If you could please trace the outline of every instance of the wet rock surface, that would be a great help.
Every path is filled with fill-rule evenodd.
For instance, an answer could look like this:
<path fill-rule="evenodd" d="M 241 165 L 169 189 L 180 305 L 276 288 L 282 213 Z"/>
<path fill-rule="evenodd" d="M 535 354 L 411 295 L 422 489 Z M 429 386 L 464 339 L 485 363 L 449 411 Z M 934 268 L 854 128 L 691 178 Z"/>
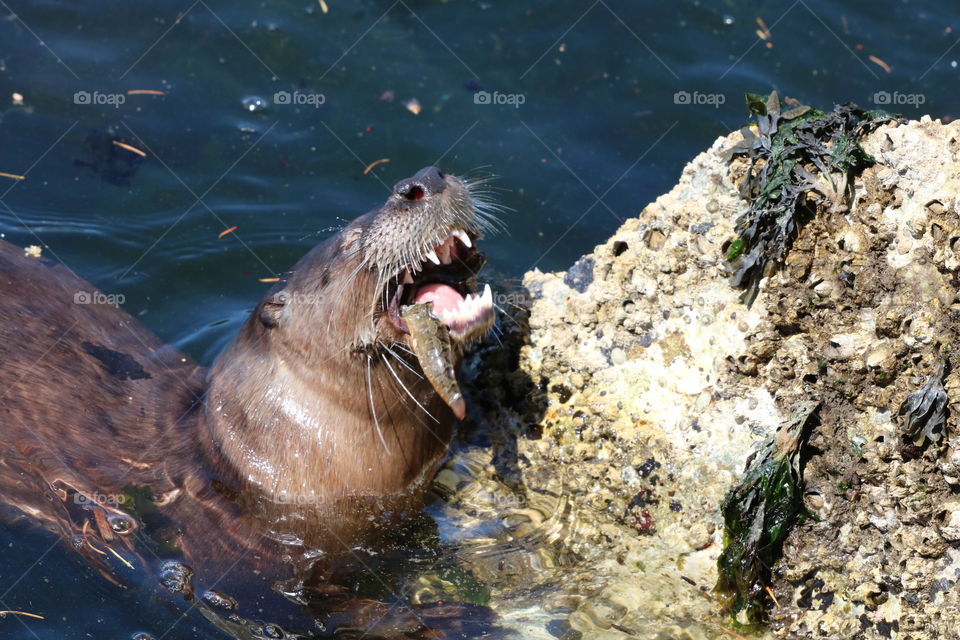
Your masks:
<path fill-rule="evenodd" d="M 720 139 L 687 166 L 675 188 L 648 206 L 566 273 L 528 273 L 522 284 L 526 303 L 503 319 L 502 347 L 495 343 L 467 363 L 464 383 L 479 419 L 439 478 L 465 531 L 483 526 L 487 552 L 473 552 L 474 572 L 494 585 L 490 604 L 527 638 L 735 638 L 711 591 L 723 542 L 720 504 L 741 476 L 749 453 L 792 419 L 791 408 L 808 401 L 820 402 L 819 419 L 802 456 L 807 507 L 818 515 L 795 526 L 771 575 L 768 635 L 789 638 L 953 638 L 960 621 L 960 437 L 956 418 L 960 387 L 955 360 L 960 332 L 960 161 L 960 126 L 925 120 L 881 127 L 862 141 L 877 162 L 855 180 L 851 198 L 816 206 L 787 253 L 785 265 L 765 280 L 752 307 L 744 307 L 723 262 L 724 250 L 735 237 L 734 222 L 750 205 L 737 193 L 747 165 L 724 154 L 743 137 L 738 133 Z M 942 389 L 921 409 L 947 418 L 936 434 L 917 422 L 907 431 L 901 409 L 944 365 Z"/>

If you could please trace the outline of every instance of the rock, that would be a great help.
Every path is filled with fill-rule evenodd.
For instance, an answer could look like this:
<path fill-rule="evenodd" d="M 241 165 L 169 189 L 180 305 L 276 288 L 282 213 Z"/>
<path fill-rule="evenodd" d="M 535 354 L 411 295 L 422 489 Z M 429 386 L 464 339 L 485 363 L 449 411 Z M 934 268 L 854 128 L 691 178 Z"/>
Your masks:
<path fill-rule="evenodd" d="M 960 578 L 960 511 L 950 486 L 960 474 L 957 404 L 960 399 L 960 374 L 948 373 L 944 382 L 950 409 L 945 436 L 938 445 L 918 449 L 903 434 L 898 408 L 960 345 L 960 124 L 925 120 L 882 127 L 865 138 L 862 145 L 878 161 L 854 180 L 849 207 L 825 207 L 797 233 L 783 266 L 763 282 L 757 300 L 748 308 L 728 281 L 723 258 L 737 219 L 749 206 L 737 190 L 747 167 L 724 153 L 743 138 L 739 132 L 719 139 L 685 168 L 676 187 L 640 212 L 565 274 L 531 272 L 523 279 L 530 303 L 507 390 L 492 365 L 482 367 L 473 385 L 495 440 L 510 444 L 493 456 L 513 460 L 508 482 L 563 509 L 544 516 L 560 555 L 577 550 L 585 578 L 566 582 L 566 589 L 581 596 L 568 624 L 585 637 L 616 637 L 621 626 L 637 637 L 726 637 L 717 624 L 719 606 L 702 594 L 716 583 L 716 559 L 723 545 L 720 503 L 741 474 L 749 453 L 791 417 L 788 409 L 800 400 L 819 400 L 821 424 L 813 433 L 803 475 L 820 513 L 791 532 L 770 585 L 781 605 L 770 607 L 771 636 L 793 638 L 951 637 L 960 625 L 960 592 L 942 585 Z M 497 605 L 507 616 L 512 604 Z"/>

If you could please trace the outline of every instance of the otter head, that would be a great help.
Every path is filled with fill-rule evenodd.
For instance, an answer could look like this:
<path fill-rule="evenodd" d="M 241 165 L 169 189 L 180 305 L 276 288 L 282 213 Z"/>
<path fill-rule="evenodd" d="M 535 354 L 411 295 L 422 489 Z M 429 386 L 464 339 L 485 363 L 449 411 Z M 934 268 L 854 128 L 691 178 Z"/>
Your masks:
<path fill-rule="evenodd" d="M 444 452 L 449 439 L 449 412 L 462 419 L 465 409 L 454 371 L 465 346 L 487 332 L 495 320 L 490 286 L 478 291 L 476 275 L 485 260 L 476 247 L 477 241 L 496 222 L 480 185 L 428 167 L 395 185 L 385 204 L 358 218 L 302 258 L 260 302 L 234 343 L 220 357 L 210 373 L 207 414 L 215 446 L 241 476 L 274 497 L 286 491 L 333 491 L 339 495 L 404 489 Z M 389 458 L 396 451 L 403 460 Z"/>

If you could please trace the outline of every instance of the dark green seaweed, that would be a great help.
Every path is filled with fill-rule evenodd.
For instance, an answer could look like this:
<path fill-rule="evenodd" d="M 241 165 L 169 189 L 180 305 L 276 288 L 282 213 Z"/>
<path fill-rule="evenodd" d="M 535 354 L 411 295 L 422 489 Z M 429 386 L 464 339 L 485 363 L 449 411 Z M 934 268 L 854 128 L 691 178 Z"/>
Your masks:
<path fill-rule="evenodd" d="M 903 420 L 904 431 L 913 441 L 914 445 L 921 446 L 927 442 L 935 443 L 939 441 L 945 430 L 948 413 L 948 399 L 944 384 L 946 372 L 945 364 L 940 364 L 937 371 L 928 377 L 925 385 L 919 390 L 909 395 L 899 409 L 899 414 Z"/>
<path fill-rule="evenodd" d="M 795 419 L 781 426 L 775 439 L 768 440 L 748 461 L 743 480 L 728 493 L 722 506 L 724 522 L 724 548 L 718 560 L 718 580 L 715 591 L 720 597 L 724 610 L 736 618 L 742 611 L 749 623 L 761 623 L 765 617 L 764 592 L 770 581 L 771 569 L 782 553 L 783 543 L 794 524 L 811 515 L 803 504 L 804 485 L 800 460 L 800 453 L 812 428 L 820 421 L 817 416 L 818 402 L 805 402 L 795 408 Z"/>
<path fill-rule="evenodd" d="M 835 185 L 832 197 L 842 196 L 852 178 L 875 161 L 860 145 L 860 138 L 895 117 L 881 111 L 864 110 L 852 103 L 836 106 L 832 112 L 827 113 L 805 106 L 795 106 L 783 112 L 777 92 L 766 98 L 753 94 L 746 94 L 747 105 L 757 119 L 757 128 L 742 128 L 744 140 L 729 151 L 730 158 L 741 155 L 750 161 L 750 168 L 741 186 L 741 194 L 751 201 L 749 209 L 737 222 L 738 237 L 727 247 L 726 256 L 733 286 L 745 289 L 741 299 L 747 306 L 752 304 L 759 290 L 759 284 L 770 268 L 781 265 L 789 247 L 803 223 L 802 214 L 807 193 L 825 190 L 818 182 L 817 174 L 830 183 L 832 176 L 841 175 L 839 188 Z"/>

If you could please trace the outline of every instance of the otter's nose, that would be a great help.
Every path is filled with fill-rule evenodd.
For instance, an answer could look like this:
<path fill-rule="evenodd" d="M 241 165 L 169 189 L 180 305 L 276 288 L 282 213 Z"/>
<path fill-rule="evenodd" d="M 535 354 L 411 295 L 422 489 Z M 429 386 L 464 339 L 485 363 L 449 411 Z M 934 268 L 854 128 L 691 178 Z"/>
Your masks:
<path fill-rule="evenodd" d="M 397 183 L 394 187 L 394 193 L 399 197 L 412 201 L 443 192 L 447 186 L 444 173 L 434 166 L 430 166 L 423 169 L 413 176 Z"/>

